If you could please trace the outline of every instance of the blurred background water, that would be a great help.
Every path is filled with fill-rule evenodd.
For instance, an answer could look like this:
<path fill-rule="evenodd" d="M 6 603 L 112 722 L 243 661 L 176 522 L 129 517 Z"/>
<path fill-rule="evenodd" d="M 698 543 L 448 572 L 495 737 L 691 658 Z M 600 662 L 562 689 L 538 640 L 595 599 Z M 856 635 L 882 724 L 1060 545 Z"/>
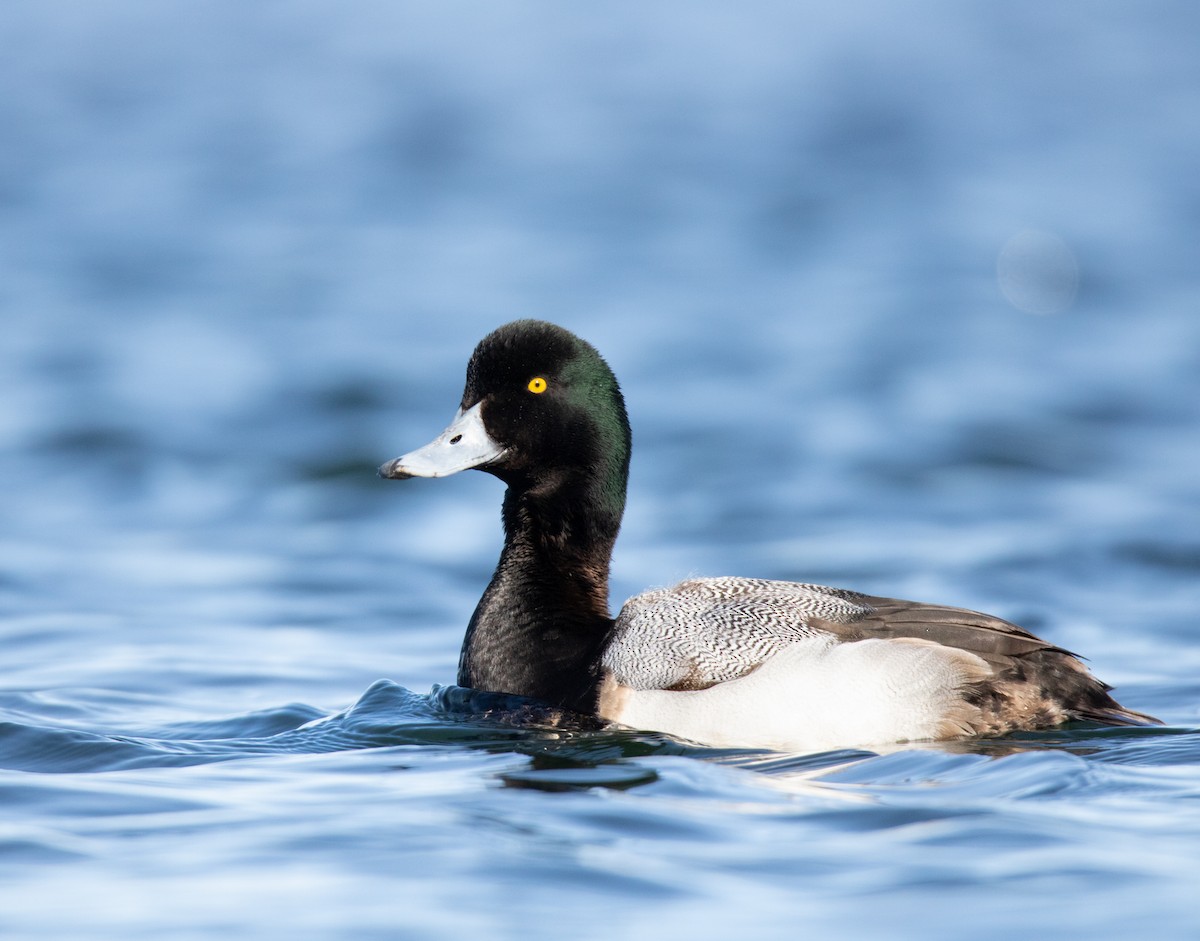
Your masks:
<path fill-rule="evenodd" d="M 1200 563 L 1200 12 L 1190 3 L 841 4 L 282 3 L 9 0 L 0 21 L 0 913 L 4 938 L 520 938 L 772 937 L 1196 937 L 1200 866 L 1200 653 L 1196 625 Z M 401 485 L 375 479 L 374 467 L 438 433 L 457 405 L 466 358 L 483 333 L 518 315 L 553 319 L 593 341 L 621 377 L 636 434 L 629 509 L 614 565 L 614 600 L 692 574 L 743 574 L 816 581 L 994 611 L 1086 655 L 1127 705 L 1162 716 L 1165 730 L 1072 730 L 991 743 L 804 756 L 717 752 L 638 732 L 554 732 L 484 715 L 507 705 L 451 688 L 461 634 L 498 553 L 500 485 L 484 475 Z"/>

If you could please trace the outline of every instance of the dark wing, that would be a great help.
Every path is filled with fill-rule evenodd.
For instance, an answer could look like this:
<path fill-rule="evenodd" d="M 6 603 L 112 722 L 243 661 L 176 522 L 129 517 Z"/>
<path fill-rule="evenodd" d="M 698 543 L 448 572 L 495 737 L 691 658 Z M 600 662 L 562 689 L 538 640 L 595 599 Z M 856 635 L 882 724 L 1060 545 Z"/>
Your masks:
<path fill-rule="evenodd" d="M 839 591 L 838 595 L 850 595 L 862 611 L 849 618 L 809 618 L 810 627 L 831 632 L 845 642 L 868 639 L 916 638 L 973 652 L 994 666 L 1003 666 L 1009 658 L 1028 655 L 1036 651 L 1052 651 L 1060 655 L 1073 656 L 1068 652 L 1001 618 L 971 610 Z"/>

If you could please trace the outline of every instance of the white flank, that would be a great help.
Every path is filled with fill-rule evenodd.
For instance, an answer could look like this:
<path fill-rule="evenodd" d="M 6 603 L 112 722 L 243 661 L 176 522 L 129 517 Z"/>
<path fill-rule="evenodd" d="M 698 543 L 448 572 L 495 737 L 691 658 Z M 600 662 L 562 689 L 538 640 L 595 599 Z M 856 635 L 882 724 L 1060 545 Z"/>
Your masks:
<path fill-rule="evenodd" d="M 983 660 L 965 651 L 917 639 L 874 639 L 838 644 L 832 638 L 814 637 L 794 643 L 745 676 L 697 691 L 637 690 L 620 686 L 605 698 L 605 717 L 635 728 L 664 732 L 700 743 L 723 747 L 755 747 L 786 751 L 816 751 L 946 737 L 970 732 L 964 721 L 971 708 L 959 696 L 963 685 L 990 672 Z"/>

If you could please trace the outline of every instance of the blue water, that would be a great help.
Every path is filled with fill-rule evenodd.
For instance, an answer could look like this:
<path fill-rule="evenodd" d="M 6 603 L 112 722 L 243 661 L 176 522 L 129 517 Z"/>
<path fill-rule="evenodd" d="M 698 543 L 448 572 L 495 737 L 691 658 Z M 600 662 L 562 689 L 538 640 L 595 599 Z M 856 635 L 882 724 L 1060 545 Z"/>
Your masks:
<path fill-rule="evenodd" d="M 1194 4 L 799 4 L 287 3 L 9 0 L 0 23 L 0 930 L 4 939 L 413 938 L 1195 938 L 1200 929 L 1200 173 L 1200 14 Z M 533 705 L 453 688 L 460 636 L 498 553 L 500 484 L 482 474 L 400 484 L 375 478 L 374 467 L 437 434 L 456 408 L 467 355 L 488 329 L 529 314 L 558 321 L 597 344 L 622 380 L 636 435 L 630 506 L 614 565 L 614 600 L 697 573 L 801 579 L 993 611 L 1083 654 L 1127 706 L 1162 716 L 1164 729 L 1073 729 L 987 742 L 797 756 L 703 749 L 656 734 L 549 727 Z"/>

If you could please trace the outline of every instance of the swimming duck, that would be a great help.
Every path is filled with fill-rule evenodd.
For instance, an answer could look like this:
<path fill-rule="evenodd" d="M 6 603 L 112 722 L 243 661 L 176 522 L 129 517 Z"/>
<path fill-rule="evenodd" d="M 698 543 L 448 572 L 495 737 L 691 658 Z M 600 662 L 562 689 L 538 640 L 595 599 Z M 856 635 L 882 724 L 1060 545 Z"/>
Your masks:
<path fill-rule="evenodd" d="M 803 751 L 998 734 L 1083 719 L 1122 726 L 1158 721 L 1120 706 L 1074 655 L 1002 619 L 969 610 L 885 598 L 816 585 L 740 577 L 699 578 L 636 595 L 612 619 L 608 607 L 609 565 L 625 504 L 632 437 L 622 395 L 612 371 L 591 344 L 551 323 L 523 319 L 500 327 L 480 342 L 469 360 L 462 402 L 451 424 L 433 441 L 379 467 L 384 478 L 442 477 L 475 467 L 506 483 L 502 512 L 505 540 L 498 565 L 467 627 L 456 678 L 460 686 L 530 697 L 627 726 L 666 733 L 709 745 Z"/>

